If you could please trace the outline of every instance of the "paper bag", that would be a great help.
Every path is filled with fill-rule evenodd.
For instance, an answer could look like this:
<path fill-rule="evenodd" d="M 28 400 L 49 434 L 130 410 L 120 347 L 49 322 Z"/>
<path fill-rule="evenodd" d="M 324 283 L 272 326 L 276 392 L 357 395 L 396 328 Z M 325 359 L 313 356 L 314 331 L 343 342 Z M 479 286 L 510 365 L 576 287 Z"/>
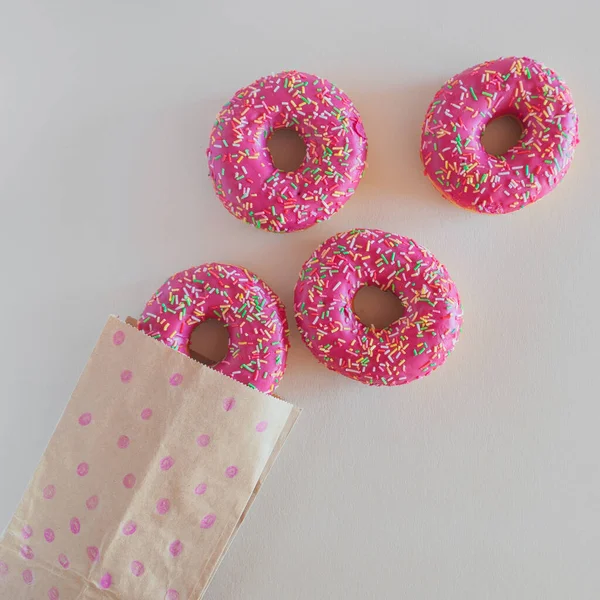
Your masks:
<path fill-rule="evenodd" d="M 0 597 L 4 600 L 195 600 L 202 597 L 220 561 L 300 412 L 290 404 L 247 387 L 155 341 L 112 316 L 108 321 L 40 463 L 0 545 Z"/>

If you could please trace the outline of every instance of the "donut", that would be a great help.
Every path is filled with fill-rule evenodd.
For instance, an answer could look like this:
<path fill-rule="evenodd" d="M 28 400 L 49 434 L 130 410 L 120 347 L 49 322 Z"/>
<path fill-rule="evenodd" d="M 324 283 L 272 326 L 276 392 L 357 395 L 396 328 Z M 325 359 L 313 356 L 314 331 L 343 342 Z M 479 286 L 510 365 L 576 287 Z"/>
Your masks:
<path fill-rule="evenodd" d="M 485 214 L 506 214 L 531 204 L 551 191 L 563 178 L 571 163 L 578 139 L 578 118 L 569 89 L 556 73 L 530 58 L 509 57 L 483 63 L 468 69 L 448 80 L 436 94 L 426 113 L 421 140 L 421 157 L 426 174 L 443 196 L 461 207 Z M 489 155 L 480 142 L 485 127 L 492 119 L 506 115 L 514 116 L 523 127 L 520 141 L 502 156 Z"/>
<path fill-rule="evenodd" d="M 185 355 L 190 355 L 189 344 L 193 329 L 200 323 L 209 319 L 215 319 L 226 325 L 229 336 L 229 344 L 227 356 L 212 368 L 252 388 L 269 393 L 276 388 L 284 374 L 289 344 L 289 332 L 284 305 L 271 288 L 254 274 L 242 267 L 217 263 L 207 263 L 175 274 L 164 283 L 149 300 L 138 322 L 138 329 Z"/>
<path fill-rule="evenodd" d="M 331 370 L 369 385 L 390 386 L 405 384 L 429 374 L 443 363 L 457 341 L 462 321 L 462 312 L 458 292 L 446 269 L 432 254 L 412 240 L 395 234 L 373 229 L 357 229 L 335 235 L 319 246 L 303 266 L 294 293 L 295 317 L 304 342 L 316 358 Z M 404 306 L 404 315 L 384 329 L 364 326 L 353 312 L 353 301 L 357 291 L 367 284 L 394 293 Z"/>
<path fill-rule="evenodd" d="M 290 232 L 304 229 L 329 218 L 340 209 L 354 192 L 363 174 L 367 150 L 367 141 L 360 115 L 347 95 L 327 80 L 297 71 L 286 71 L 258 80 L 237 92 L 218 115 L 210 137 L 210 144 L 207 152 L 210 175 L 217 195 L 225 207 L 235 216 L 259 228 L 275 232 Z M 275 167 L 267 146 L 268 139 L 276 129 L 291 128 L 299 134 L 306 146 L 305 160 L 295 172 L 285 172 Z"/>

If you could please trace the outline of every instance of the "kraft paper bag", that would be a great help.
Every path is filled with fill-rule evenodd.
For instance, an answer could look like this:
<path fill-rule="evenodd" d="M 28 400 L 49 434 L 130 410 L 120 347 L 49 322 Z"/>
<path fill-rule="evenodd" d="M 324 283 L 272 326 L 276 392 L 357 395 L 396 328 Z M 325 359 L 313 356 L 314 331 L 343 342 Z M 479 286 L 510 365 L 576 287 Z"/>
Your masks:
<path fill-rule="evenodd" d="M 245 386 L 159 343 L 112 316 L 108 321 L 21 502 L 0 543 L 0 597 L 4 600 L 195 600 L 202 597 L 216 569 L 297 418 L 300 411 L 288 403 Z"/>

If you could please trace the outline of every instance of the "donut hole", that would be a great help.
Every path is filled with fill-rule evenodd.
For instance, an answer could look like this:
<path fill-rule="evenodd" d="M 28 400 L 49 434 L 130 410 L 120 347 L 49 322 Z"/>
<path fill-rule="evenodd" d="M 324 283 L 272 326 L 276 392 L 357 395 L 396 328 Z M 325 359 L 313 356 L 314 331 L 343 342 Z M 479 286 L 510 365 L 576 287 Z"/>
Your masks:
<path fill-rule="evenodd" d="M 225 324 L 215 319 L 209 319 L 195 326 L 191 334 L 188 348 L 190 357 L 199 362 L 209 366 L 214 366 L 223 360 L 227 355 L 229 348 L 229 333 Z"/>
<path fill-rule="evenodd" d="M 285 172 L 292 172 L 298 170 L 303 163 L 306 156 L 307 148 L 303 138 L 294 129 L 288 128 L 281 128 L 273 131 L 267 141 L 267 147 L 270 153 L 273 164 L 278 169 Z"/>
<path fill-rule="evenodd" d="M 503 156 L 512 148 L 518 144 L 523 134 L 524 130 L 522 122 L 516 117 L 512 115 L 504 115 L 491 119 L 483 129 L 481 137 L 481 142 L 486 152 L 491 155 L 496 156 Z"/>
<path fill-rule="evenodd" d="M 372 326 L 377 329 L 385 329 L 402 317 L 405 313 L 405 309 L 400 299 L 393 293 L 389 291 L 385 291 L 375 286 L 366 285 L 360 288 L 356 293 L 353 300 L 353 312 L 362 324 L 368 327 Z"/>

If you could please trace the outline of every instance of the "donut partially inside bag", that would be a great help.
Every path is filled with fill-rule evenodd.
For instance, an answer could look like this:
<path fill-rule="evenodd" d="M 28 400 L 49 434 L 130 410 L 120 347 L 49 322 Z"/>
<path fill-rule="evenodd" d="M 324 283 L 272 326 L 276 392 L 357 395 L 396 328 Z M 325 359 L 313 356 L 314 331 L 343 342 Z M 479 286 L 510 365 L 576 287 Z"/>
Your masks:
<path fill-rule="evenodd" d="M 184 354 L 190 356 L 190 337 L 196 326 L 210 319 L 217 320 L 226 326 L 229 337 L 228 351 L 224 359 L 214 365 L 214 369 L 244 384 L 263 392 L 272 393 L 280 382 L 285 371 L 289 344 L 289 329 L 283 303 L 271 288 L 255 274 L 242 267 L 218 263 L 207 263 L 177 273 L 168 279 L 149 300 L 138 322 L 138 328 L 145 333 Z"/>

